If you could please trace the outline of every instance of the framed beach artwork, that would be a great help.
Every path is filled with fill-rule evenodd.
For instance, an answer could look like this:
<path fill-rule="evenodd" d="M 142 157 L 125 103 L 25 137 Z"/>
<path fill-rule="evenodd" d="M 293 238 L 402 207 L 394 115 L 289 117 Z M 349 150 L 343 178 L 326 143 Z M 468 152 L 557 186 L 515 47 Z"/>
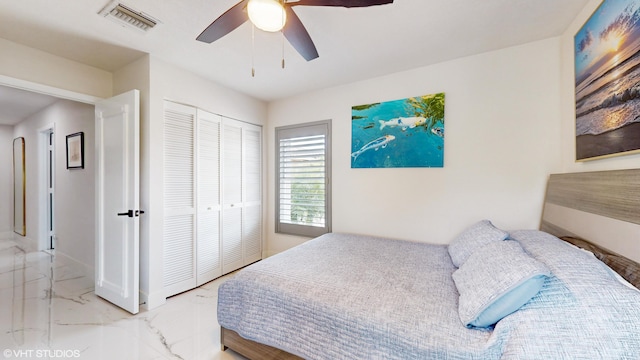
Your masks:
<path fill-rule="evenodd" d="M 84 169 L 84 132 L 79 132 L 72 134 L 66 136 L 66 158 L 67 169 Z"/>
<path fill-rule="evenodd" d="M 640 0 L 605 0 L 597 9 L 575 36 L 576 153 L 576 160 L 581 161 L 623 154 L 634 153 L 640 150 Z"/>
<path fill-rule="evenodd" d="M 443 167 L 444 151 L 444 93 L 432 94 L 391 101 L 354 106 L 352 108 L 352 131 L 351 168 L 392 168 L 415 167 Z"/>

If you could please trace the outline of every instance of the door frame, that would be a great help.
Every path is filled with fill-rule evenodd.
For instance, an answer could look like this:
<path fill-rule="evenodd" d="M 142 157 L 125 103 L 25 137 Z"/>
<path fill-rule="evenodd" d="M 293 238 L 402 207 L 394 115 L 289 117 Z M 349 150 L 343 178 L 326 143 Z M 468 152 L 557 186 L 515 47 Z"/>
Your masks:
<path fill-rule="evenodd" d="M 49 219 L 48 187 L 49 181 L 48 157 L 49 153 L 49 137 L 51 133 L 55 134 L 55 123 L 51 123 L 37 130 L 38 138 L 38 166 L 40 171 L 38 196 L 39 216 L 39 232 L 37 241 L 39 250 L 47 250 L 52 249 L 50 242 Z M 52 174 L 54 188 L 53 193 L 54 203 L 55 205 L 55 167 Z M 55 237 L 55 226 L 53 235 Z M 52 163 L 55 164 L 55 158 Z"/>
<path fill-rule="evenodd" d="M 0 75 L 0 85 L 19 89 L 42 94 L 53 96 L 61 99 L 65 99 L 88 104 L 95 105 L 97 101 L 102 100 L 102 98 L 86 94 L 76 92 L 38 83 L 15 78 L 3 75 Z"/>

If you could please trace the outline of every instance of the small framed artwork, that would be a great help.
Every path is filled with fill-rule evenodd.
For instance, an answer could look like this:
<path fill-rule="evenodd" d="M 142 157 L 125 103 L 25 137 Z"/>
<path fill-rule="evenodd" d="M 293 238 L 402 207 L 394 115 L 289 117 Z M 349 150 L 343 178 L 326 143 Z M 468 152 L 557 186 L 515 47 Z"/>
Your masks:
<path fill-rule="evenodd" d="M 66 141 L 67 169 L 84 169 L 84 132 L 79 132 L 72 134 L 66 136 Z"/>

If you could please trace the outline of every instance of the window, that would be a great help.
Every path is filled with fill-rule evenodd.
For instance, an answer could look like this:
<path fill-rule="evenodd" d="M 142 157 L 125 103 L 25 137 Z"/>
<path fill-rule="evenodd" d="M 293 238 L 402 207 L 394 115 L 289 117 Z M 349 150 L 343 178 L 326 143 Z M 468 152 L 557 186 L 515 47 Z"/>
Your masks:
<path fill-rule="evenodd" d="M 331 189 L 330 185 L 331 151 L 330 135 L 331 131 L 331 120 L 323 121 L 276 128 L 277 177 L 276 182 L 276 232 L 304 236 L 314 237 L 331 231 Z"/>

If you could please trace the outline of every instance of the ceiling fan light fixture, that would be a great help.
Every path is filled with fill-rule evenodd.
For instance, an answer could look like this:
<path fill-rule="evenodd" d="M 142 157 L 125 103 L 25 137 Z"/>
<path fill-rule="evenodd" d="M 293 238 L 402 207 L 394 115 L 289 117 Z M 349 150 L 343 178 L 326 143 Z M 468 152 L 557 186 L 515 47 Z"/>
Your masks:
<path fill-rule="evenodd" d="M 280 31 L 284 26 L 286 22 L 286 12 L 282 4 L 277 0 L 249 0 L 247 7 L 248 17 L 255 26 L 261 30 L 269 32 L 273 32 Z"/>

